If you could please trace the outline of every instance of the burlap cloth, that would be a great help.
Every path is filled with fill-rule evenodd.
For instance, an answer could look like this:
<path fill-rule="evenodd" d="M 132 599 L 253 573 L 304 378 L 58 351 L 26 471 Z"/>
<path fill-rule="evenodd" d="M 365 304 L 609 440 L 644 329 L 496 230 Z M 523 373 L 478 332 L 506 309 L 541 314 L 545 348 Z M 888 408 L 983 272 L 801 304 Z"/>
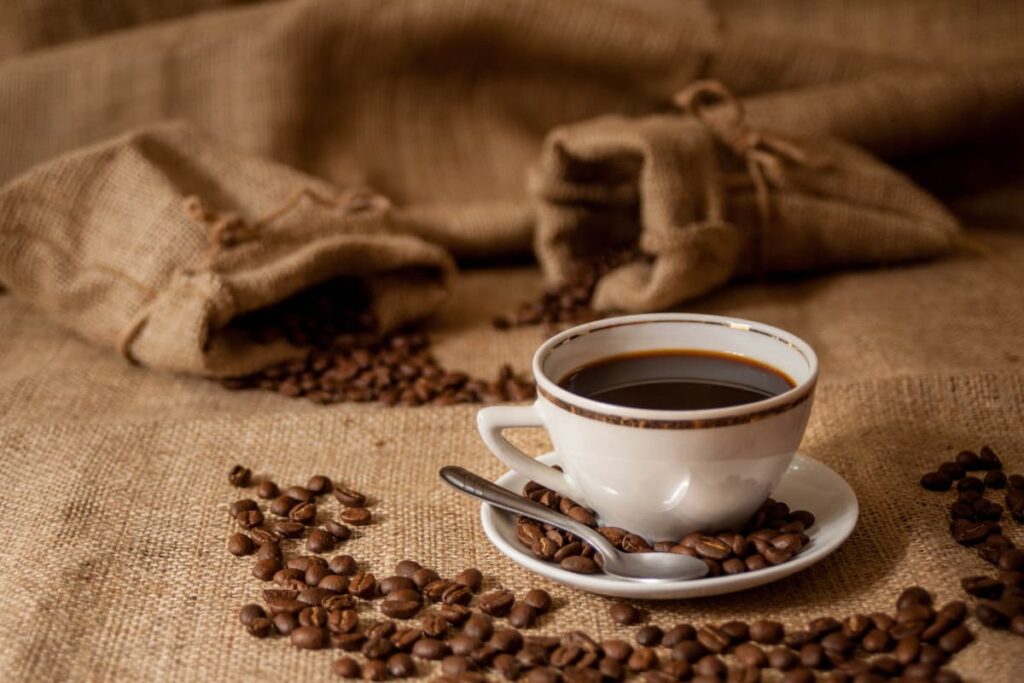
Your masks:
<path fill-rule="evenodd" d="M 542 633 L 582 627 L 602 636 L 629 634 L 610 623 L 607 599 L 579 593 L 530 575 L 493 550 L 478 526 L 478 506 L 434 482 L 438 466 L 455 462 L 492 477 L 502 472 L 475 435 L 472 407 L 410 409 L 343 406 L 324 408 L 262 392 L 230 393 L 210 383 L 131 368 L 112 355 L 71 337 L 9 296 L 1 296 L 0 445 L 6 539 L 0 547 L 0 667 L 8 680 L 276 680 L 280 677 L 329 681 L 332 652 L 299 652 L 284 641 L 256 641 L 237 624 L 236 608 L 257 597 L 261 585 L 248 574 L 252 558 L 234 559 L 223 546 L 232 528 L 225 507 L 240 494 L 227 485 L 225 473 L 237 461 L 285 482 L 300 482 L 319 471 L 372 493 L 379 521 L 343 547 L 384 575 L 398 559 L 413 557 L 446 573 L 477 564 L 491 581 L 521 591 L 540 585 L 556 595 L 558 607 L 537 629 Z M 958 577 L 988 569 L 973 553 L 952 544 L 945 529 L 946 496 L 925 493 L 915 485 L 921 472 L 964 447 L 992 443 L 1011 470 L 1024 471 L 1024 357 L 1023 237 L 1012 233 L 980 232 L 990 257 L 966 257 L 903 269 L 849 273 L 787 284 L 739 287 L 702 302 L 695 310 L 748 316 L 791 329 L 814 345 L 822 359 L 822 385 L 803 450 L 839 471 L 857 491 L 863 515 L 852 537 L 833 557 L 791 579 L 731 596 L 650 605 L 655 623 L 773 617 L 795 626 L 818 614 L 889 609 L 898 589 L 917 582 L 937 592 L 939 601 L 961 597 Z M 540 285 L 533 269 L 467 272 L 434 332 L 441 359 L 455 367 L 488 374 L 503 360 L 523 368 L 541 336 L 535 327 L 498 332 L 487 323 L 495 307 L 511 305 Z M 974 681 L 1015 682 L 1024 659 L 1018 637 L 983 629 L 971 619 L 980 640 L 955 658 L 954 668 Z M 514 434 L 535 453 L 547 445 L 539 432 Z"/>

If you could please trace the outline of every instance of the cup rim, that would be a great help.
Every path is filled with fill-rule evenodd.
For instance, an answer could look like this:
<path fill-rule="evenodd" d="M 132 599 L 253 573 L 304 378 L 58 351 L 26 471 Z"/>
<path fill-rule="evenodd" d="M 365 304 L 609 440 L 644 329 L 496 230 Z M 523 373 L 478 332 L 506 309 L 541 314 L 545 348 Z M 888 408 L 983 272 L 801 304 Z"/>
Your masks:
<path fill-rule="evenodd" d="M 697 428 L 738 424 L 784 412 L 802 403 L 812 395 L 818 376 L 818 358 L 810 345 L 792 333 L 764 323 L 729 316 L 683 313 L 652 313 L 605 318 L 570 328 L 546 340 L 535 352 L 532 363 L 533 374 L 538 390 L 538 398 L 547 399 L 556 406 L 582 416 L 629 426 L 677 428 Z M 720 325 L 764 335 L 794 348 L 803 355 L 810 369 L 807 376 L 785 392 L 759 401 L 729 407 L 695 410 L 667 410 L 634 408 L 614 405 L 590 399 L 564 389 L 542 371 L 542 364 L 556 348 L 580 336 L 611 327 L 658 322 L 674 323 L 687 322 Z"/>

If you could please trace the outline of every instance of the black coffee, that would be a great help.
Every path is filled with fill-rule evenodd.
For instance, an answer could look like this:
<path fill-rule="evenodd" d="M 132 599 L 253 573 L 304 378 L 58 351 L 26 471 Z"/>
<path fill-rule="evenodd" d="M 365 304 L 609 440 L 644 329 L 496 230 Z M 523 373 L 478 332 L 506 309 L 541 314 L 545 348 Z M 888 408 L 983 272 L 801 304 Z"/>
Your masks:
<path fill-rule="evenodd" d="M 780 371 L 759 362 L 728 354 L 691 350 L 653 350 L 609 357 L 575 369 L 560 379 L 559 385 L 575 394 L 601 402 L 627 407 L 660 410 L 694 410 L 718 408 L 750 403 L 780 394 L 795 386 L 794 382 Z"/>

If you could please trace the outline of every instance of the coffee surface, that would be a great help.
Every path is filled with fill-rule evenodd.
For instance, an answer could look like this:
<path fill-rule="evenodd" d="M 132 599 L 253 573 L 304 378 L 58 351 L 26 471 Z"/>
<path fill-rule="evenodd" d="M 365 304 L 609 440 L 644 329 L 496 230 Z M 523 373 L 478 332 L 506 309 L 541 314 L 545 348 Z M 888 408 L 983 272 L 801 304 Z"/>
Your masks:
<path fill-rule="evenodd" d="M 692 350 L 653 350 L 608 357 L 583 366 L 570 372 L 559 381 L 560 386 L 578 395 L 605 403 L 634 408 L 661 410 L 700 410 L 740 405 L 765 399 L 783 393 L 794 386 L 793 381 L 780 371 L 761 363 L 731 354 Z"/>

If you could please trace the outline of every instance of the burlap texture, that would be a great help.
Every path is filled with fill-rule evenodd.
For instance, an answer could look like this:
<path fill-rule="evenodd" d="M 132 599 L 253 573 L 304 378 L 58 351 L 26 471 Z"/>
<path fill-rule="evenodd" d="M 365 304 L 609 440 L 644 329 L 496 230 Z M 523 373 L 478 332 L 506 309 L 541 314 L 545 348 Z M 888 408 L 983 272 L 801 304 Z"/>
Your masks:
<path fill-rule="evenodd" d="M 260 344 L 231 325 L 242 314 L 269 306 L 311 286 L 342 276 L 365 280 L 372 295 L 371 306 L 382 329 L 390 329 L 428 315 L 444 297 L 454 266 L 444 250 L 401 231 L 379 199 L 346 196 L 326 183 L 286 167 L 226 149 L 185 123 L 150 126 L 41 166 L 9 183 L 0 193 L 0 278 L 14 294 L 37 306 L 79 334 L 147 366 L 207 376 L 227 376 L 248 373 L 301 352 L 284 341 Z"/>
<path fill-rule="evenodd" d="M 236 608 L 258 596 L 259 584 L 248 575 L 250 560 L 228 556 L 223 544 L 232 527 L 225 507 L 240 494 L 226 484 L 226 468 L 241 461 L 284 482 L 301 482 L 318 471 L 367 490 L 380 520 L 344 548 L 382 571 L 399 559 L 412 556 L 449 573 L 475 563 L 494 581 L 520 591 L 539 585 L 555 593 L 559 607 L 537 630 L 549 633 L 584 627 L 596 635 L 630 635 L 609 622 L 606 599 L 581 594 L 531 576 L 494 551 L 479 528 L 477 506 L 434 483 L 438 466 L 455 462 L 491 477 L 503 471 L 476 437 L 472 408 L 392 409 L 347 405 L 323 407 L 262 392 L 231 393 L 209 382 L 134 368 L 65 332 L 11 296 L 0 296 L 0 319 L 8 333 L 0 341 L 0 450 L 5 493 L 0 500 L 9 538 L 0 548 L 0 669 L 12 680 L 270 680 L 286 676 L 328 681 L 331 652 L 301 653 L 282 641 L 254 641 L 236 621 Z M 928 494 L 915 487 L 919 473 L 962 448 L 992 443 L 1011 470 L 1024 471 L 1022 339 L 1024 325 L 1024 275 L 1017 266 L 1024 255 L 1024 236 L 986 231 L 983 244 L 991 257 L 965 256 L 905 268 L 845 273 L 783 284 L 737 286 L 702 301 L 695 311 L 750 317 L 785 327 L 807 339 L 820 354 L 822 383 L 803 450 L 846 476 L 859 497 L 863 516 L 853 536 L 831 559 L 782 583 L 730 596 L 647 605 L 656 624 L 775 616 L 793 627 L 824 613 L 887 609 L 899 588 L 918 582 L 937 592 L 940 600 L 962 598 L 958 577 L 987 569 L 979 558 L 948 540 L 944 518 L 948 495 Z M 541 287 L 536 270 L 469 270 L 433 326 L 437 353 L 448 366 L 484 375 L 504 361 L 523 369 L 542 336 L 534 326 L 501 332 L 489 327 L 490 316 Z M 1014 683 L 1022 661 L 1018 639 L 982 628 L 970 620 L 980 640 L 954 659 L 953 668 L 978 683 Z M 512 438 L 535 453 L 547 447 L 539 431 L 520 431 Z"/>
<path fill-rule="evenodd" d="M 864 152 L 833 139 L 781 138 L 769 131 L 753 130 L 743 120 L 741 105 L 731 101 L 726 116 L 707 121 L 697 109 L 685 116 L 661 116 L 634 120 L 609 116 L 560 128 L 548 135 L 540 161 L 530 176 L 537 205 L 536 254 L 548 280 L 561 285 L 569 281 L 597 254 L 609 249 L 639 249 L 647 258 L 622 265 L 600 277 L 592 303 L 598 310 L 654 311 L 699 296 L 737 276 L 819 270 L 858 265 L 876 265 L 937 256 L 952 248 L 958 223 L 941 205 L 900 174 Z M 776 109 L 787 109 L 785 102 L 776 101 Z"/>

